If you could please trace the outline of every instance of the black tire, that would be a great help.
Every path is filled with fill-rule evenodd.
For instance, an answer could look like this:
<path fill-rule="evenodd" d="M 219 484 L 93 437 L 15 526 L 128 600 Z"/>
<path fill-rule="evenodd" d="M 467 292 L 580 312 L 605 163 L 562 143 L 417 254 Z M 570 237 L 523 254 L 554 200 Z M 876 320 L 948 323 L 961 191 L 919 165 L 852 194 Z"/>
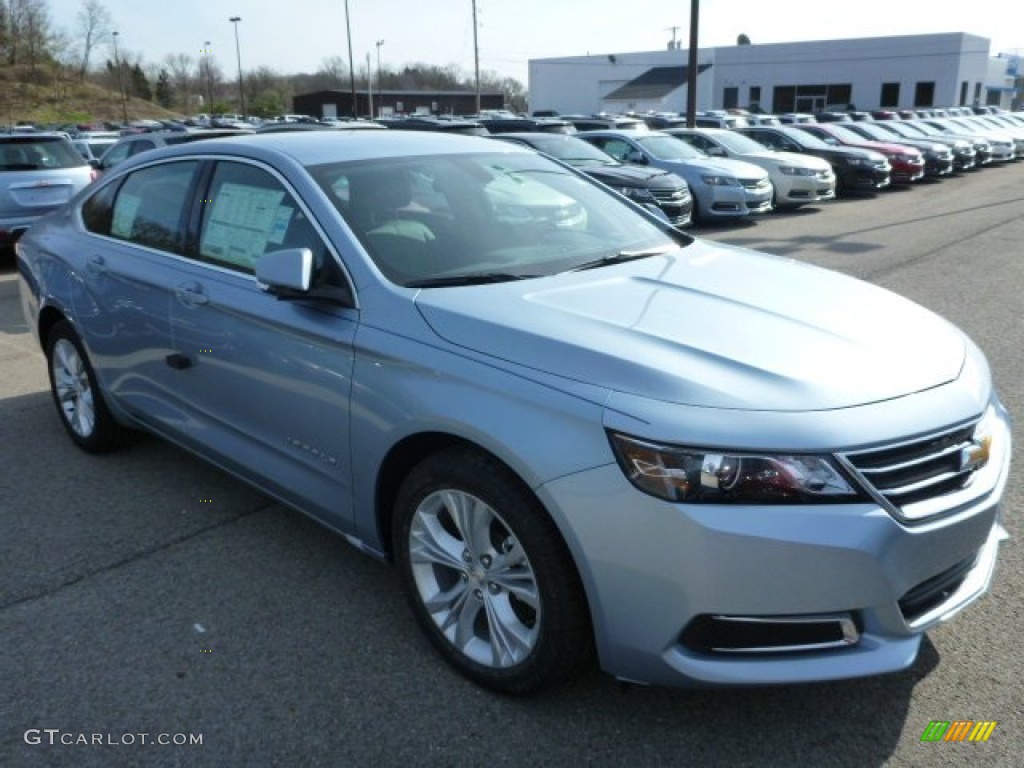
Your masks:
<path fill-rule="evenodd" d="M 441 655 L 461 673 L 483 687 L 509 694 L 529 694 L 568 681 L 589 664 L 594 651 L 589 613 L 577 571 L 559 531 L 536 499 L 509 469 L 485 453 L 468 448 L 454 448 L 427 458 L 408 475 L 399 491 L 394 510 L 393 544 L 402 582 L 416 619 Z"/>
<path fill-rule="evenodd" d="M 108 452 L 123 444 L 128 432 L 113 419 L 100 391 L 93 369 L 78 335 L 67 321 L 61 320 L 55 324 L 48 335 L 45 348 L 51 391 L 61 422 L 74 443 L 87 452 L 96 453 Z"/>

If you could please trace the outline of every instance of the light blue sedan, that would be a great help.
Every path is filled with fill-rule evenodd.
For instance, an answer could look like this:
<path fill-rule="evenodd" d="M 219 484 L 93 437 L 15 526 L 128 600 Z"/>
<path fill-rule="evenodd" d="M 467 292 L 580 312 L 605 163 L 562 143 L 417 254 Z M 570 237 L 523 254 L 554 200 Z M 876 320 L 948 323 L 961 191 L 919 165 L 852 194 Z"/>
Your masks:
<path fill-rule="evenodd" d="M 398 131 L 327 132 L 232 137 L 147 152 L 125 162 L 30 229 L 17 246 L 23 314 L 45 353 L 57 413 L 71 440 L 87 452 L 119 448 L 128 430 L 144 430 L 174 442 L 337 531 L 362 552 L 396 562 L 414 615 L 441 655 L 469 679 L 500 692 L 529 693 L 568 679 L 594 662 L 622 680 L 666 685 L 796 683 L 892 672 L 912 664 L 925 631 L 951 617 L 988 590 L 1002 537 L 1001 506 L 1011 450 L 1008 422 L 981 352 L 951 324 L 903 298 L 847 277 L 789 260 L 698 241 L 576 171 L 529 150 L 481 138 Z"/>

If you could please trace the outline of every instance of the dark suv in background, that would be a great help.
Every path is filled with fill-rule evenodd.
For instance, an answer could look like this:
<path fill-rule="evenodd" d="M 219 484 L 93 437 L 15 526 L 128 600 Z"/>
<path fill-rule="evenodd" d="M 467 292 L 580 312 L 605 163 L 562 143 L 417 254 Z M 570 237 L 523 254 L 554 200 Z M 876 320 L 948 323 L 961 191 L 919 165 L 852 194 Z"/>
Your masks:
<path fill-rule="evenodd" d="M 634 202 L 644 205 L 655 205 L 662 211 L 674 227 L 681 228 L 691 224 L 693 201 L 687 182 L 677 175 L 657 168 L 623 164 L 585 141 L 574 136 L 531 132 L 500 134 L 494 138 L 528 146 L 576 168 L 582 172 L 614 189 Z"/>

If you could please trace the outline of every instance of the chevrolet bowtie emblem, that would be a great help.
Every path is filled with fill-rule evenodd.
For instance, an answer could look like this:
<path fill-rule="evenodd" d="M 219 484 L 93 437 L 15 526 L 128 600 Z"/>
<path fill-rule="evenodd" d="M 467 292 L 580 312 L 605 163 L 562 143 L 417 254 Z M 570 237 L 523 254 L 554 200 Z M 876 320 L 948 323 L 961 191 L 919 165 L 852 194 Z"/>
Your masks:
<path fill-rule="evenodd" d="M 960 470 L 975 471 L 985 466 L 989 460 L 992 437 L 987 435 L 981 438 L 975 438 L 970 445 L 962 449 L 960 453 Z"/>

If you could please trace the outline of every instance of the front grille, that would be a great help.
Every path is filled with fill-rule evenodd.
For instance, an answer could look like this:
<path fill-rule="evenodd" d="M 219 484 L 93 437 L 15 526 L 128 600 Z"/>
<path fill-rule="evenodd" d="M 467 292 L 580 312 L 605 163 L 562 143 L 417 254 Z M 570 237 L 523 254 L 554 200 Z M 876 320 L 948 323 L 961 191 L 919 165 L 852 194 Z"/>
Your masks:
<path fill-rule="evenodd" d="M 943 572 L 922 582 L 903 595 L 898 604 L 905 620 L 910 623 L 946 601 L 956 592 L 976 563 L 976 558 L 972 557 L 964 560 Z"/>
<path fill-rule="evenodd" d="M 662 190 L 651 190 L 651 193 L 658 202 L 664 204 L 674 204 L 678 205 L 683 203 L 691 197 L 686 190 L 679 189 L 673 190 Z"/>
<path fill-rule="evenodd" d="M 964 451 L 975 445 L 972 439 L 974 425 L 968 425 L 920 440 L 866 452 L 846 454 L 845 458 L 869 485 L 896 508 L 935 498 L 962 489 L 970 479 L 973 469 L 963 461 Z"/>
<path fill-rule="evenodd" d="M 754 190 L 766 189 L 769 184 L 769 179 L 740 179 L 739 181 L 745 189 Z"/>

